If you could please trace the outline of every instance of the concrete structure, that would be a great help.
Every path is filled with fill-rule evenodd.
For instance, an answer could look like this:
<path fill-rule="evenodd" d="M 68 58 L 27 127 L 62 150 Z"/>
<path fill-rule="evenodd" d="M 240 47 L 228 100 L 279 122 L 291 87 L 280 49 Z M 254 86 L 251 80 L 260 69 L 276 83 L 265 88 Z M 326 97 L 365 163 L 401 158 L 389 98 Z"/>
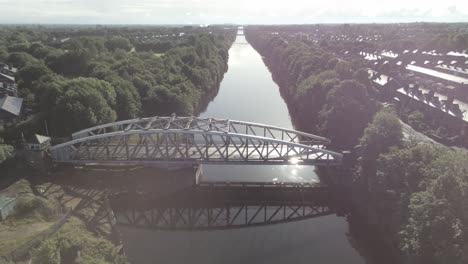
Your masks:
<path fill-rule="evenodd" d="M 48 150 L 51 145 L 51 138 L 36 134 L 28 141 L 23 144 L 24 148 L 23 154 L 26 161 L 33 167 L 40 170 L 45 170 L 48 166 L 50 159 L 48 154 Z"/>
<path fill-rule="evenodd" d="M 35 134 L 31 141 L 26 143 L 25 145 L 25 149 L 27 150 L 34 151 L 43 151 L 47 149 L 51 146 L 51 138 L 37 134 Z"/>
<path fill-rule="evenodd" d="M 2 221 L 4 220 L 13 213 L 16 205 L 16 198 L 2 197 L 0 197 L 0 221 Z"/>

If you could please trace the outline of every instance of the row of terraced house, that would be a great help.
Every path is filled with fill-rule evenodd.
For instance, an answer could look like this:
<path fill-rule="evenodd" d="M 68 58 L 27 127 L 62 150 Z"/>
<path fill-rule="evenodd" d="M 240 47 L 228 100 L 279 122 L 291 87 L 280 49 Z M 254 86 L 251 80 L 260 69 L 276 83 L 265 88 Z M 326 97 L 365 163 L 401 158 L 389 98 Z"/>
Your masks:
<path fill-rule="evenodd" d="M 18 91 L 15 76 L 17 72 L 17 68 L 12 67 L 6 64 L 0 62 L 0 129 L 4 128 L 5 125 L 17 123 L 21 118 L 23 107 L 23 99 L 18 97 Z"/>

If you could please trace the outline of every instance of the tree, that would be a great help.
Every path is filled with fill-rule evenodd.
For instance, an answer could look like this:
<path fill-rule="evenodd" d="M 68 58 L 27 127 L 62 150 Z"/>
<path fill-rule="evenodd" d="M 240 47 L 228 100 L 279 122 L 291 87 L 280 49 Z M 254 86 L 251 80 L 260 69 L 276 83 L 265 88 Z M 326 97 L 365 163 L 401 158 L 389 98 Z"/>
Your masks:
<path fill-rule="evenodd" d="M 117 113 L 118 119 L 122 120 L 123 119 L 130 119 L 135 118 L 140 115 L 141 108 L 141 104 L 140 97 L 137 90 L 131 82 L 118 78 L 113 78 L 110 82 L 115 89 L 116 93 L 116 105 L 115 109 Z"/>
<path fill-rule="evenodd" d="M 31 87 L 33 82 L 36 81 L 43 76 L 48 74 L 51 73 L 51 72 L 47 66 L 46 66 L 42 63 L 36 63 L 32 64 L 28 64 L 24 67 L 19 70 L 17 74 L 18 80 L 22 82 L 23 86 L 32 88 Z"/>
<path fill-rule="evenodd" d="M 364 131 L 364 133 L 360 140 L 360 155 L 361 157 L 359 165 L 358 176 L 357 178 L 363 180 L 366 187 L 374 188 L 368 184 L 376 180 L 378 167 L 377 165 L 377 161 L 380 155 L 388 152 L 391 147 L 401 147 L 403 144 L 402 140 L 403 138 L 402 127 L 398 118 L 392 113 L 385 109 L 376 113 L 373 119 L 372 123 L 370 123 Z"/>
<path fill-rule="evenodd" d="M 402 132 L 402 125 L 396 115 L 386 110 L 382 110 L 377 112 L 372 121 L 364 131 L 364 135 L 360 138 L 360 144 L 362 148 L 362 156 L 366 159 L 376 160 L 380 154 L 386 153 L 390 147 L 397 146 L 402 146 L 403 133 Z"/>
<path fill-rule="evenodd" d="M 0 45 L 0 61 L 3 61 L 7 59 L 8 55 L 8 53 L 6 47 Z"/>
<path fill-rule="evenodd" d="M 402 242 L 400 246 L 409 259 L 413 259 L 419 263 L 451 263 L 460 264 L 468 262 L 468 239 L 466 235 L 468 231 L 468 184 L 468 163 L 467 165 L 468 155 L 465 151 L 455 151 L 448 149 L 443 149 L 436 158 L 423 169 L 423 176 L 428 184 L 426 190 L 412 194 L 409 205 L 408 221 L 401 232 Z"/>
<path fill-rule="evenodd" d="M 73 51 L 65 53 L 59 56 L 54 59 L 50 59 L 48 66 L 57 73 L 67 76 L 76 76 L 85 75 L 88 71 L 89 64 L 90 58 L 87 52 L 83 50 L 76 50 L 78 51 Z"/>
<path fill-rule="evenodd" d="M 25 66 L 25 65 L 38 63 L 38 60 L 29 54 L 24 52 L 13 52 L 12 54 L 11 52 L 6 60 L 6 63 L 10 64 L 11 66 L 20 67 L 20 68 Z"/>
<path fill-rule="evenodd" d="M 113 52 L 118 49 L 122 49 L 128 52 L 129 51 L 132 49 L 132 46 L 130 42 L 127 38 L 117 37 L 113 37 L 105 42 L 105 45 L 108 50 Z"/>
<path fill-rule="evenodd" d="M 424 132 L 428 128 L 425 122 L 424 123 L 424 118 L 425 118 L 423 113 L 419 111 L 413 111 L 408 117 L 408 124 L 418 131 L 422 131 Z"/>
<path fill-rule="evenodd" d="M 328 94 L 326 100 L 326 104 L 320 112 L 320 121 L 319 128 L 323 135 L 328 135 L 332 140 L 332 144 L 342 147 L 346 147 L 351 148 L 356 144 L 364 129 L 367 125 L 374 113 L 376 108 L 375 101 L 370 98 L 365 87 L 356 81 L 352 80 L 345 80 L 336 85 Z"/>
<path fill-rule="evenodd" d="M 116 93 L 114 88 L 108 82 L 102 81 L 92 78 L 79 78 L 68 80 L 56 77 L 47 77 L 47 80 L 41 80 L 41 84 L 38 89 L 42 90 L 40 101 L 41 110 L 45 112 L 51 129 L 59 136 L 68 135 L 78 130 L 97 125 L 112 122 L 116 120 L 117 116 L 114 110 L 116 106 Z"/>
<path fill-rule="evenodd" d="M 28 42 L 21 42 L 19 43 L 14 43 L 9 46 L 8 45 L 8 50 L 10 53 L 15 52 L 28 52 L 30 47 L 30 43 Z"/>
<path fill-rule="evenodd" d="M 352 65 L 348 62 L 340 60 L 336 63 L 334 70 L 338 73 L 338 74 L 342 80 L 349 79 L 351 78 L 353 74 L 353 70 Z"/>

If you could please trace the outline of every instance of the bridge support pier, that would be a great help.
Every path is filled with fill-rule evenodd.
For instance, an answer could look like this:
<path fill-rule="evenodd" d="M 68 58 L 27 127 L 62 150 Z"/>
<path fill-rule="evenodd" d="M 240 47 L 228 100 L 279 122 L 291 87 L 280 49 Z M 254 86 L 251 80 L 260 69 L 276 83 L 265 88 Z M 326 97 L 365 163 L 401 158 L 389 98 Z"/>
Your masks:
<path fill-rule="evenodd" d="M 201 178 L 203 175 L 203 164 L 199 164 L 197 167 L 196 171 L 195 172 L 194 186 L 198 185 L 200 183 L 201 179 Z"/>

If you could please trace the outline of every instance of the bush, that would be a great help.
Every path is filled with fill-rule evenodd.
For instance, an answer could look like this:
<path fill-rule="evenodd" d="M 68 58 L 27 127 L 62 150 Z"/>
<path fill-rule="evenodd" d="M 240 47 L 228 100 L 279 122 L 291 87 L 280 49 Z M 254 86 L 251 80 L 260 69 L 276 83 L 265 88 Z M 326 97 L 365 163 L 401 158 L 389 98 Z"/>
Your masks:
<path fill-rule="evenodd" d="M 19 197 L 17 201 L 15 212 L 15 218 L 34 218 L 49 221 L 56 219 L 60 212 L 60 206 L 58 202 L 35 196 L 29 196 L 24 197 Z"/>
<path fill-rule="evenodd" d="M 424 121 L 424 115 L 422 112 L 418 111 L 413 111 L 408 117 L 408 122 L 411 127 L 418 131 L 425 132 L 428 128 Z"/>
<path fill-rule="evenodd" d="M 385 110 L 381 110 L 374 117 L 372 123 L 365 129 L 364 134 L 360 140 L 361 145 L 363 150 L 363 157 L 373 159 L 377 159 L 379 155 L 388 151 L 390 147 L 395 146 L 401 146 L 403 137 L 402 128 L 401 124 L 398 118 L 394 114 L 389 112 Z"/>
<path fill-rule="evenodd" d="M 12 157 L 13 157 L 14 149 L 14 147 L 10 145 L 5 144 L 1 144 L 1 141 L 0 142 L 0 164 L 4 161 Z M 1 137 L 0 139 L 1 140 Z"/>
<path fill-rule="evenodd" d="M 101 238 L 97 238 L 90 232 L 86 228 L 85 224 L 79 219 L 75 217 L 70 217 L 65 225 L 53 236 L 42 243 L 37 250 L 34 251 L 32 255 L 32 263 L 61 263 L 61 255 L 72 248 L 78 246 L 80 249 L 80 259 L 79 263 L 103 263 L 122 264 L 127 263 L 124 256 L 119 253 L 117 248 L 110 242 Z"/>

